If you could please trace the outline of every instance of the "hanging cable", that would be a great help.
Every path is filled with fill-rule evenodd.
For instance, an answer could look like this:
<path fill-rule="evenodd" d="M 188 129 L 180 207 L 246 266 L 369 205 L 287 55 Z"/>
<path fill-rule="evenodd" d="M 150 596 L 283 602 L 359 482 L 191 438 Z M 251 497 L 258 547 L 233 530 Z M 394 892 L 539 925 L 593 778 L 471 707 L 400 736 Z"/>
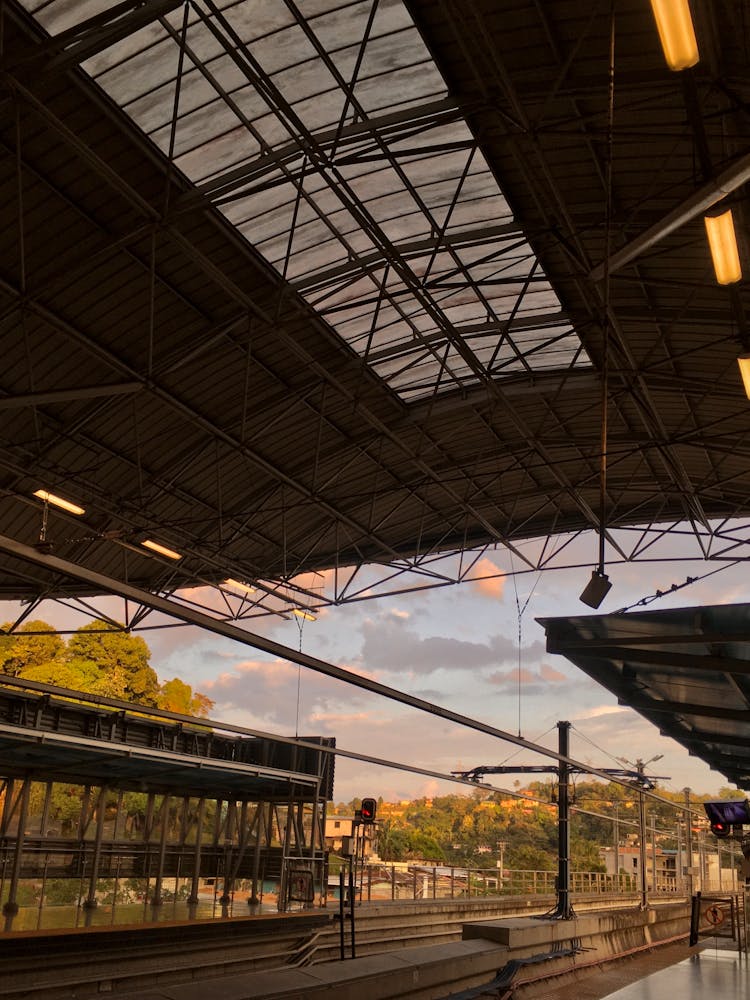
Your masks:
<path fill-rule="evenodd" d="M 645 606 L 653 602 L 690 585 L 708 578 L 721 572 L 726 569 L 731 568 L 746 561 L 737 559 L 727 563 L 715 569 L 709 571 L 697 577 L 687 577 L 685 581 L 679 584 L 672 584 L 667 591 L 658 590 L 653 594 L 642 598 L 638 601 L 617 611 L 616 614 L 623 614 L 631 610 L 636 607 Z"/>
<path fill-rule="evenodd" d="M 300 711 L 301 689 L 301 664 L 298 664 L 297 686 L 296 703 L 295 732 L 295 738 L 299 737 L 299 721 Z M 297 624 L 299 633 L 299 642 L 298 651 L 302 653 L 302 643 L 304 623 L 304 618 L 299 617 L 295 619 Z"/>
<path fill-rule="evenodd" d="M 505 766 L 510 761 L 521 754 L 521 753 L 526 751 L 519 748 L 513 751 L 508 757 L 501 761 L 499 766 Z M 532 741 L 538 743 L 557 728 L 554 724 Z"/>
<path fill-rule="evenodd" d="M 619 765 L 620 761 L 617 757 L 598 745 L 574 725 L 572 723 L 571 728 L 579 737 L 604 756 L 609 758 L 610 760 Z"/>
<path fill-rule="evenodd" d="M 610 343 L 610 265 L 609 261 L 611 250 L 613 204 L 613 147 L 615 30 L 614 3 L 610 3 L 610 36 L 607 135 L 605 179 L 605 235 L 603 289 L 603 320 L 601 418 L 600 498 L 598 569 L 600 575 L 604 577 L 605 559 L 607 487 L 608 408 L 608 386 Z"/>
<path fill-rule="evenodd" d="M 517 709 L 518 737 L 522 736 L 521 716 L 522 696 L 521 662 L 522 658 L 522 624 L 523 616 L 535 591 L 541 576 L 541 570 L 538 574 L 537 578 L 522 607 L 521 608 L 516 580 L 516 576 L 512 552 L 509 550 L 517 614 Z"/>

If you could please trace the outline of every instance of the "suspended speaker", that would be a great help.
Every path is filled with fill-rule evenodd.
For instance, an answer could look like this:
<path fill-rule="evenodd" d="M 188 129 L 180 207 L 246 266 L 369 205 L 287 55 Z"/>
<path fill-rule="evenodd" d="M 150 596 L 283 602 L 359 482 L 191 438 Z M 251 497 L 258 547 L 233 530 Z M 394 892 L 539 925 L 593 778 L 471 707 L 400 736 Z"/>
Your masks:
<path fill-rule="evenodd" d="M 597 609 L 600 605 L 611 588 L 612 585 L 607 575 L 596 570 L 594 570 L 589 581 L 580 596 L 580 601 L 592 608 Z"/>

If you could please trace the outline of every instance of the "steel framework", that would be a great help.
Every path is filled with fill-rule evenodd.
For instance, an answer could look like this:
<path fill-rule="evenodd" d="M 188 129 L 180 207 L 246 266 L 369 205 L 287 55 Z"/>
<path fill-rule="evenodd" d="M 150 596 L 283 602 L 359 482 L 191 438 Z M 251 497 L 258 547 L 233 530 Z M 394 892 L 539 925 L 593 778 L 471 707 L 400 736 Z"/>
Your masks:
<path fill-rule="evenodd" d="M 660 558 L 747 559 L 749 410 L 736 374 L 735 356 L 747 346 L 745 284 L 728 291 L 715 286 L 697 210 L 727 190 L 741 222 L 747 165 L 748 27 L 740 0 L 695 4 L 702 62 L 682 75 L 666 71 L 646 2 L 602 3 L 467 0 L 326 0 L 315 5 L 202 0 L 82 4 L 10 0 L 2 5 L 0 308 L 4 363 L 0 384 L 0 529 L 9 537 L 50 547 L 74 563 L 236 621 L 488 576 L 593 563 L 592 530 L 606 539 L 608 561 Z M 94 595 L 75 579 L 11 557 L 0 572 L 0 595 L 34 603 L 49 597 L 86 603 Z M 80 504 L 84 516 L 61 513 L 33 495 L 41 488 Z M 610 27 L 615 33 L 611 164 L 607 160 Z M 607 479 L 603 494 L 601 423 L 607 412 Z M 178 559 L 144 550 L 146 538 L 168 546 Z M 138 626 L 148 609 L 128 612 L 128 626 Z"/>

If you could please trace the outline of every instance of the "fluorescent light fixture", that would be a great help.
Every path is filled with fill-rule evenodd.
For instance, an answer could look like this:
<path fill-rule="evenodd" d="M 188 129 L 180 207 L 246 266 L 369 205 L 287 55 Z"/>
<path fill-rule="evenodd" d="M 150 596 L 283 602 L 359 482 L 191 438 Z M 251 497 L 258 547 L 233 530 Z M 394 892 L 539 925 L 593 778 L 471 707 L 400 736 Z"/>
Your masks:
<path fill-rule="evenodd" d="M 85 509 L 73 503 L 47 491 L 39 489 L 32 494 L 43 501 L 58 507 L 67 512 L 80 516 L 85 513 Z"/>
<path fill-rule="evenodd" d="M 745 391 L 749 400 L 750 398 L 750 354 L 738 356 L 737 360 Z"/>
<path fill-rule="evenodd" d="M 299 608 L 292 609 L 293 613 L 303 619 L 312 621 L 316 621 L 316 616 L 312 613 L 306 610 Z"/>
<path fill-rule="evenodd" d="M 250 585 L 230 578 L 223 581 L 223 586 L 230 587 L 249 594 L 255 592 L 256 588 Z"/>
<path fill-rule="evenodd" d="M 171 549 L 156 542 L 146 538 L 139 543 L 144 547 L 149 549 L 154 552 L 173 560 L 180 560 L 182 555 Z"/>
<path fill-rule="evenodd" d="M 724 285 L 733 284 L 741 279 L 742 274 L 731 209 L 726 209 L 712 212 L 704 216 L 704 221 L 715 272 L 717 283 Z"/>
<path fill-rule="evenodd" d="M 680 71 L 695 65 L 700 59 L 688 0 L 650 0 L 664 55 L 669 68 L 674 71 Z"/>

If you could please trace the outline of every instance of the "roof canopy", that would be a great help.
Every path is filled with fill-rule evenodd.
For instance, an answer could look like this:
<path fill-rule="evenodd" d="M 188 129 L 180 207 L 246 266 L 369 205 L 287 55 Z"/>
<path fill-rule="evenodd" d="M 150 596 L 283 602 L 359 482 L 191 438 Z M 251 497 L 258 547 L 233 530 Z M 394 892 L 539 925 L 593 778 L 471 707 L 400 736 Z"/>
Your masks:
<path fill-rule="evenodd" d="M 389 578 L 407 568 L 428 584 L 464 576 L 470 563 L 459 554 L 483 546 L 508 547 L 521 567 L 549 564 L 549 547 L 527 556 L 524 540 L 600 528 L 603 372 L 607 369 L 607 471 L 604 513 L 612 559 L 641 558 L 666 531 L 681 529 L 694 554 L 744 556 L 750 486 L 750 410 L 735 368 L 745 335 L 746 286 L 716 286 L 697 204 L 727 189 L 742 229 L 750 92 L 747 20 L 739 0 L 694 4 L 702 61 L 681 75 L 667 70 L 646 0 L 616 3 L 611 81 L 609 5 L 579 1 L 367 0 L 138 2 L 9 0 L 3 7 L 3 101 L 0 105 L 0 306 L 4 353 L 0 384 L 0 537 L 36 544 L 87 570 L 162 594 L 227 579 L 259 586 L 247 606 L 270 610 L 269 593 L 293 603 L 350 599 L 358 594 L 342 568 L 378 564 Z M 6 550 L 0 595 L 25 598 L 83 592 L 91 587 Z M 43 509 L 37 490 L 57 494 L 84 509 L 83 515 Z M 324 593 L 313 574 L 333 567 L 339 575 Z M 451 553 L 458 568 L 433 572 L 434 561 Z M 147 539 L 169 551 L 144 550 Z"/>
<path fill-rule="evenodd" d="M 622 614 L 540 619 L 547 632 L 547 651 L 563 655 L 661 730 L 740 788 L 750 791 L 750 603 Z"/>

